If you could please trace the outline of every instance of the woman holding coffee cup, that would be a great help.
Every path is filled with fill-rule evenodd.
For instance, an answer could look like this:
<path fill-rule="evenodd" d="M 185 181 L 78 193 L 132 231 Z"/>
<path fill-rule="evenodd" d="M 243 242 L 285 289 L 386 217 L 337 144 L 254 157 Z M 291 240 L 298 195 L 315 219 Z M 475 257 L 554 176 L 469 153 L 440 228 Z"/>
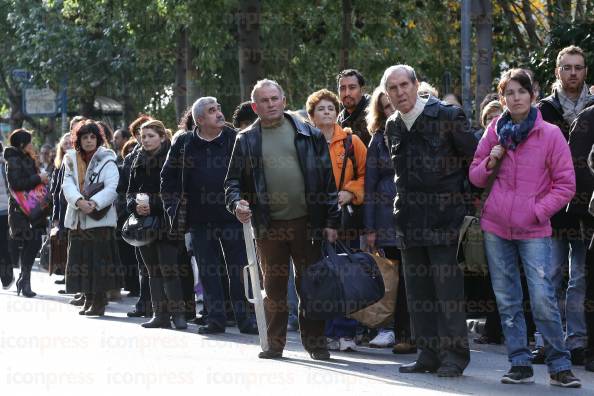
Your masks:
<path fill-rule="evenodd" d="M 91 119 L 78 124 L 70 136 L 74 149 L 68 150 L 64 158 L 64 172 L 62 188 L 67 204 L 64 226 L 69 229 L 66 274 L 66 293 L 82 292 L 85 297 L 85 302 L 79 314 L 90 316 L 103 316 L 107 304 L 106 291 L 121 288 L 123 284 L 123 279 L 115 233 L 117 222 L 116 208 L 112 205 L 117 196 L 116 190 L 119 179 L 119 173 L 116 163 L 116 155 L 112 150 L 107 148 L 104 132 L 101 126 Z"/>
<path fill-rule="evenodd" d="M 179 249 L 183 247 L 180 241 L 168 234 L 167 222 L 164 214 L 160 191 L 160 173 L 170 147 L 171 132 L 167 130 L 161 121 L 155 120 L 149 120 L 140 126 L 140 137 L 141 149 L 137 156 L 132 164 L 127 195 L 128 209 L 138 216 L 156 216 L 160 222 L 161 226 L 157 239 L 149 244 L 140 247 L 140 253 L 148 271 L 153 311 L 153 319 L 141 325 L 146 328 L 171 328 L 171 319 L 176 329 L 186 329 L 185 306 L 182 291 L 180 277 L 180 268 L 178 260 Z"/>

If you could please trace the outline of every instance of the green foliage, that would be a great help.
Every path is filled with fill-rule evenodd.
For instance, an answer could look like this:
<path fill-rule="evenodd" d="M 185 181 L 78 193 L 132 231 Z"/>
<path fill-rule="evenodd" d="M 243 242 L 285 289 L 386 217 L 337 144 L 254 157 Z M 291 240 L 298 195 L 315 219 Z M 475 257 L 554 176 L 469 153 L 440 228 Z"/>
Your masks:
<path fill-rule="evenodd" d="M 48 85 L 57 91 L 63 77 L 68 77 L 69 110 L 76 113 L 81 103 L 88 103 L 97 95 L 109 96 L 124 103 L 130 113 L 147 111 L 164 120 L 171 129 L 176 124 L 172 93 L 175 77 L 176 48 L 180 31 L 187 30 L 201 93 L 218 97 L 228 118 L 240 100 L 239 77 L 239 56 L 261 56 L 264 75 L 279 81 L 285 88 L 290 109 L 302 108 L 309 93 L 322 88 L 336 90 L 335 77 L 339 70 L 342 41 L 342 2 L 335 0 L 298 1 L 286 0 L 261 0 L 261 16 L 249 15 L 249 23 L 259 23 L 261 31 L 261 49 L 239 55 L 238 36 L 239 0 L 20 0 L 0 0 L 0 18 L 6 22 L 0 25 L 0 78 L 6 77 L 13 68 L 24 68 L 33 73 L 37 86 Z M 459 93 L 460 49 L 460 2 L 456 0 L 352 0 L 353 10 L 349 66 L 360 70 L 368 80 L 368 91 L 373 91 L 387 65 L 406 63 L 416 68 L 420 77 L 443 91 L 442 82 L 446 71 L 452 76 L 451 89 Z M 526 38 L 527 48 L 519 48 L 511 29 L 513 19 L 506 18 L 498 2 L 494 2 L 493 73 L 496 77 L 501 66 L 531 66 L 542 83 L 551 81 L 556 53 L 564 44 L 575 43 L 594 55 L 591 22 L 555 24 L 546 46 L 541 48 Z M 537 8 L 538 35 L 546 37 L 547 29 Z M 8 104 L 6 87 L 0 84 L 0 106 Z"/>
<path fill-rule="evenodd" d="M 585 21 L 577 23 L 563 23 L 556 26 L 551 30 L 549 43 L 542 49 L 533 53 L 530 59 L 530 63 L 535 71 L 536 80 L 543 82 L 543 87 L 550 87 L 555 80 L 554 72 L 556 65 L 556 58 L 559 51 L 563 48 L 570 45 L 576 45 L 582 48 L 587 55 L 586 60 L 586 64 L 589 70 L 594 70 L 594 38 L 593 21 Z"/>

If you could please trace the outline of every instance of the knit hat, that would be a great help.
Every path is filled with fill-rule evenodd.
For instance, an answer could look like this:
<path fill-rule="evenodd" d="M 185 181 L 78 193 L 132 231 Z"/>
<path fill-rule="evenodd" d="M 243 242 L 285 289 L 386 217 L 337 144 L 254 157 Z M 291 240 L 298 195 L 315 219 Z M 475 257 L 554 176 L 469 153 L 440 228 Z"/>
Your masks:
<path fill-rule="evenodd" d="M 10 145 L 16 148 L 20 149 L 30 143 L 32 139 L 32 134 L 24 129 L 17 129 L 11 133 L 9 137 L 9 141 Z"/>

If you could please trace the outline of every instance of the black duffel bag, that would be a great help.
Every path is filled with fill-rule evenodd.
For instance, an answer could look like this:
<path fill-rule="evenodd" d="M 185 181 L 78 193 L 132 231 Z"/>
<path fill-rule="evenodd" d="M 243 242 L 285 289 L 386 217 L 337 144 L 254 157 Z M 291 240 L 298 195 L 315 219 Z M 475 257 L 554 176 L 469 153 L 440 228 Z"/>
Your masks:
<path fill-rule="evenodd" d="M 307 267 L 301 279 L 301 304 L 306 318 L 316 320 L 326 320 L 344 317 L 349 314 L 367 307 L 380 300 L 384 295 L 384 285 L 381 273 L 373 257 L 368 253 L 352 253 L 342 243 L 336 243 L 345 253 L 338 254 L 332 244 L 324 242 L 322 246 L 323 259 Z"/>

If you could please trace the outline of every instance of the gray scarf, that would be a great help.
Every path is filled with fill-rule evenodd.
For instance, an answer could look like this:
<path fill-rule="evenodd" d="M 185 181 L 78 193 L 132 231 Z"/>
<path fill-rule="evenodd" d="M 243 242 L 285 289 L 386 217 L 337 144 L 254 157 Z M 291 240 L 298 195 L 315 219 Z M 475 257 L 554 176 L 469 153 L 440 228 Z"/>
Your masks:
<path fill-rule="evenodd" d="M 561 105 L 563 109 L 563 117 L 567 124 L 571 125 L 581 111 L 585 108 L 587 100 L 590 95 L 586 84 L 584 84 L 581 92 L 577 102 L 575 102 L 566 96 L 562 88 L 557 89 L 557 95 Z"/>

